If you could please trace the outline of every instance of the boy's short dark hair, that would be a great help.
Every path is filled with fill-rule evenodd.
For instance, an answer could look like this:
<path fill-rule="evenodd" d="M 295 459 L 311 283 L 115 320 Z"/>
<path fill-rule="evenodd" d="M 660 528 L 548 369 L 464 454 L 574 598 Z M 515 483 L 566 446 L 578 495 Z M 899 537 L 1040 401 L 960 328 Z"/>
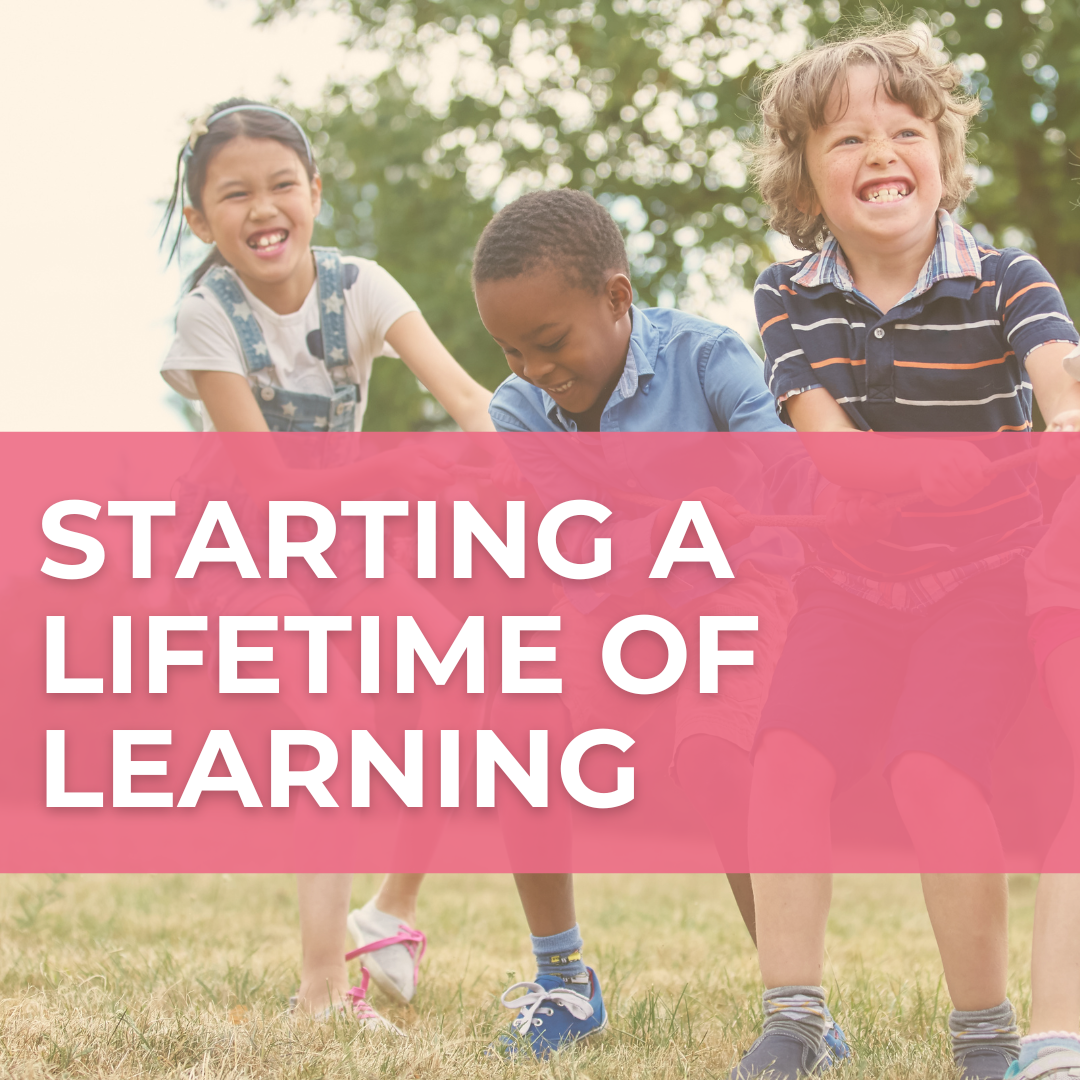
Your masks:
<path fill-rule="evenodd" d="M 482 282 L 514 278 L 541 268 L 553 268 L 564 274 L 575 286 L 597 293 L 612 273 L 629 273 L 629 267 L 624 242 L 618 227 L 605 209 L 592 196 L 580 191 L 560 189 L 528 193 L 501 209 L 484 229 L 475 249 L 472 278 L 474 287 Z"/>

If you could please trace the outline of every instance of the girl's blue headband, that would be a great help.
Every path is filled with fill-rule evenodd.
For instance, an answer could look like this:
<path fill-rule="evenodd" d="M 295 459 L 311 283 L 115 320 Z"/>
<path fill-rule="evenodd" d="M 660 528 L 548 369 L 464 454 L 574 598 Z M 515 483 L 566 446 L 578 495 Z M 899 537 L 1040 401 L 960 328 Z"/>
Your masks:
<path fill-rule="evenodd" d="M 254 103 L 233 106 L 201 117 L 194 122 L 186 145 L 182 153 L 182 160 L 186 164 L 194 152 L 196 143 L 201 136 L 208 133 L 209 125 L 230 114 L 242 111 L 257 111 L 270 113 L 285 119 L 294 126 L 302 138 L 309 163 L 314 164 L 312 151 L 309 139 L 298 121 L 286 112 L 270 106 Z"/>

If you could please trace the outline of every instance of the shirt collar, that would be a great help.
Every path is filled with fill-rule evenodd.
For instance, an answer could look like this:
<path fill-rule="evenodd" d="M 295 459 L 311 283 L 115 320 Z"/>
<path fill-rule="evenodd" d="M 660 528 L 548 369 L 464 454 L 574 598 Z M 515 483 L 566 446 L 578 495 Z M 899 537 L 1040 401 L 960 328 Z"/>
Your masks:
<path fill-rule="evenodd" d="M 977 244 L 973 236 L 954 221 L 947 211 L 939 209 L 937 216 L 937 238 L 933 249 L 919 276 L 915 286 L 899 303 L 905 302 L 929 290 L 937 281 L 969 277 L 979 278 L 981 274 L 981 261 Z M 796 284 L 809 288 L 829 284 L 843 292 L 857 292 L 842 250 L 836 238 L 830 235 L 819 252 L 812 256 L 798 276 L 794 278 Z"/>
<path fill-rule="evenodd" d="M 633 397 L 644 382 L 652 378 L 655 372 L 655 360 L 659 346 L 659 336 L 657 330 L 637 306 L 631 308 L 632 318 L 632 330 L 623 371 L 604 412 Z M 546 416 L 564 429 L 569 428 L 571 421 L 558 405 L 555 400 L 545 393 Z"/>

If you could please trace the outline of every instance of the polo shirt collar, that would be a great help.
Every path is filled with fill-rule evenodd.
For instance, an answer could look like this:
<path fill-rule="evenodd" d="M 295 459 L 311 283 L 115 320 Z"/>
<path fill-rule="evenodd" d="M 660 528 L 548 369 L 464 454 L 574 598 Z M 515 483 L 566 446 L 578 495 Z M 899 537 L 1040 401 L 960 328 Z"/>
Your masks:
<path fill-rule="evenodd" d="M 655 363 L 659 348 L 659 332 L 637 307 L 633 306 L 631 310 L 632 330 L 623 371 L 604 412 L 635 395 L 641 384 L 652 378 L 655 373 Z M 549 420 L 566 429 L 572 423 L 553 398 L 546 394 L 546 414 Z"/>
<path fill-rule="evenodd" d="M 940 208 L 937 213 L 937 240 L 915 286 L 899 303 L 918 297 L 942 279 L 981 278 L 981 261 L 977 244 L 973 236 L 954 221 L 948 212 Z M 841 291 L 853 293 L 857 291 L 843 253 L 836 238 L 830 235 L 820 250 L 807 263 L 801 273 L 794 278 L 795 283 L 808 289 L 829 284 Z"/>

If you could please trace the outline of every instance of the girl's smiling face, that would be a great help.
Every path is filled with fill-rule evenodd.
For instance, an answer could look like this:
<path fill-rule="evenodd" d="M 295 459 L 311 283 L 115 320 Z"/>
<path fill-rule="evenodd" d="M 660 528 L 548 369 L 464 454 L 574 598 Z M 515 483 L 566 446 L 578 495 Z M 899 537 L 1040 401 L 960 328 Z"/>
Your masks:
<path fill-rule="evenodd" d="M 835 89 L 827 114 L 829 121 L 808 135 L 805 152 L 806 165 L 815 193 L 815 210 L 823 215 L 827 226 L 845 251 L 856 252 L 873 248 L 882 255 L 933 243 L 936 236 L 936 215 L 942 199 L 941 156 L 936 124 L 917 116 L 908 105 L 890 99 L 875 67 L 860 65 L 848 70 L 845 94 Z"/>
<path fill-rule="evenodd" d="M 214 244 L 252 292 L 275 310 L 298 310 L 315 280 L 310 250 L 314 221 L 321 204 L 321 181 L 318 175 L 309 179 L 303 163 L 292 149 L 275 139 L 240 136 L 223 145 L 208 165 L 201 195 L 201 210 L 190 206 L 184 210 L 192 230 L 205 242 Z"/>

